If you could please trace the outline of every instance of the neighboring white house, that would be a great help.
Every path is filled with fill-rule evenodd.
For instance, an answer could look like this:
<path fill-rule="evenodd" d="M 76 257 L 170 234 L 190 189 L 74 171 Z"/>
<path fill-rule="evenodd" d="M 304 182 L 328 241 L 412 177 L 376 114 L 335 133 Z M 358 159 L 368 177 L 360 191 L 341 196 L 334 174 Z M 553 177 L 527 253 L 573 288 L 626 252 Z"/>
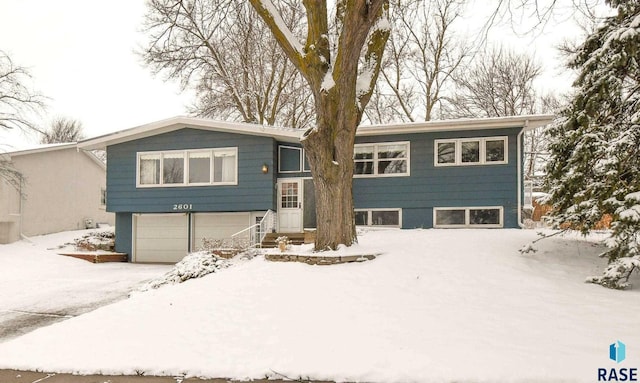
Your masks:
<path fill-rule="evenodd" d="M 106 165 L 92 153 L 78 149 L 76 143 L 42 145 L 37 148 L 0 154 L 4 160 L 10 161 L 13 167 L 25 178 L 19 190 L 4 180 L 0 178 L 0 243 L 11 243 L 25 236 L 31 236 L 94 227 L 99 223 L 114 224 L 114 214 L 105 211 L 106 193 Z"/>

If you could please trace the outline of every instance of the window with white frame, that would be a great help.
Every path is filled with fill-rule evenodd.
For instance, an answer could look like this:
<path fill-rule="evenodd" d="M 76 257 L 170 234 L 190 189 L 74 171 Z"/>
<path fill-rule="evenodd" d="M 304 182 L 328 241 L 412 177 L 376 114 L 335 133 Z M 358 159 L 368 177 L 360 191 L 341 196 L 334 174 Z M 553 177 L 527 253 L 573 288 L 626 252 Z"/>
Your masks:
<path fill-rule="evenodd" d="M 302 154 L 303 150 L 299 147 L 293 147 L 280 145 L 278 148 L 279 159 L 278 164 L 278 172 L 283 173 L 296 173 L 302 171 Z"/>
<path fill-rule="evenodd" d="M 409 163 L 409 142 L 393 142 L 389 143 L 356 144 L 354 148 L 354 176 L 398 176 L 409 175 L 410 164 Z"/>
<path fill-rule="evenodd" d="M 503 207 L 456 207 L 454 208 L 434 208 L 434 227 L 439 228 L 472 227 L 491 227 L 498 228 L 503 227 Z"/>
<path fill-rule="evenodd" d="M 138 153 L 137 182 L 138 187 L 200 186 L 207 185 L 232 185 L 237 184 L 237 148 L 217 148 L 213 149 L 206 149 L 154 152 L 144 152 Z"/>
<path fill-rule="evenodd" d="M 397 227 L 401 227 L 401 209 L 355 209 L 355 222 L 357 226 L 378 226 Z"/>
<path fill-rule="evenodd" d="M 507 160 L 508 137 L 495 137 L 473 138 L 449 139 L 435 140 L 435 156 L 434 160 L 435 166 L 450 166 L 473 165 L 507 164 Z"/>

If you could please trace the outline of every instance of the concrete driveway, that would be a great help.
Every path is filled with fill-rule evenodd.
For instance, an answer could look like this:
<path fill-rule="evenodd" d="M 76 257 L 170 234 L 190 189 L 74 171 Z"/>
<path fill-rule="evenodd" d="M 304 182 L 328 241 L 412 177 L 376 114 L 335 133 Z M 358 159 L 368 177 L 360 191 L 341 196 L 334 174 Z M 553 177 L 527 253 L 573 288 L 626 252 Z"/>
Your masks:
<path fill-rule="evenodd" d="M 80 315 L 100 307 L 126 298 L 130 292 L 145 281 L 161 275 L 171 269 L 172 265 L 145 265 L 125 263 L 105 263 L 95 264 L 87 261 L 58 254 L 62 246 L 83 235 L 87 231 L 75 231 L 36 237 L 28 241 L 22 241 L 0 246 L 0 269 L 3 275 L 0 282 L 0 343 L 43 327 Z"/>

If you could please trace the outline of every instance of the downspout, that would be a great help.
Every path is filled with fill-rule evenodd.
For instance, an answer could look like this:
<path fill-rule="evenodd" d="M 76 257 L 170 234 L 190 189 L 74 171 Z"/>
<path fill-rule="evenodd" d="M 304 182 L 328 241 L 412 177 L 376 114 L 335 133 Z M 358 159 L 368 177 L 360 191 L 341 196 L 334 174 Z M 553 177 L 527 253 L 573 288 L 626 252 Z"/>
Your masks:
<path fill-rule="evenodd" d="M 523 161 L 522 138 L 525 131 L 529 130 L 529 120 L 527 119 L 525 123 L 523 128 L 517 137 L 517 223 L 520 228 L 526 228 L 522 220 L 522 200 L 523 184 L 522 175 Z"/>

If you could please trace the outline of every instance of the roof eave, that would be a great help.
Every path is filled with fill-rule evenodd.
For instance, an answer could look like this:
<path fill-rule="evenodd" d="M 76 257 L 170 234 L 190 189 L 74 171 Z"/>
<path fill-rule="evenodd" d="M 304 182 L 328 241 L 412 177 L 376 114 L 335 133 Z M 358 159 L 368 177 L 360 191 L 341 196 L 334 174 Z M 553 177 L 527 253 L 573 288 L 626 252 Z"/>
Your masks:
<path fill-rule="evenodd" d="M 73 148 L 77 148 L 77 143 L 73 142 L 69 143 L 51 144 L 42 147 L 38 147 L 34 148 L 21 150 L 10 152 L 5 152 L 11 157 L 15 157 L 25 155 L 55 151 L 69 149 Z"/>
<path fill-rule="evenodd" d="M 357 136 L 364 136 L 396 134 L 453 131 L 462 131 L 486 129 L 496 129 L 520 127 L 530 129 L 544 126 L 552 122 L 555 116 L 550 114 L 543 114 L 539 115 L 532 115 L 501 117 L 485 118 L 442 120 L 436 120 L 425 122 L 421 122 L 394 124 L 359 126 Z"/>
<path fill-rule="evenodd" d="M 190 128 L 251 135 L 270 137 L 279 140 L 289 142 L 298 142 L 302 132 L 291 129 L 282 129 L 254 124 L 231 122 L 218 121 L 192 117 L 178 116 L 128 129 L 81 141 L 77 144 L 81 149 L 88 150 L 104 149 L 108 146 L 169 132 L 184 128 Z"/>

